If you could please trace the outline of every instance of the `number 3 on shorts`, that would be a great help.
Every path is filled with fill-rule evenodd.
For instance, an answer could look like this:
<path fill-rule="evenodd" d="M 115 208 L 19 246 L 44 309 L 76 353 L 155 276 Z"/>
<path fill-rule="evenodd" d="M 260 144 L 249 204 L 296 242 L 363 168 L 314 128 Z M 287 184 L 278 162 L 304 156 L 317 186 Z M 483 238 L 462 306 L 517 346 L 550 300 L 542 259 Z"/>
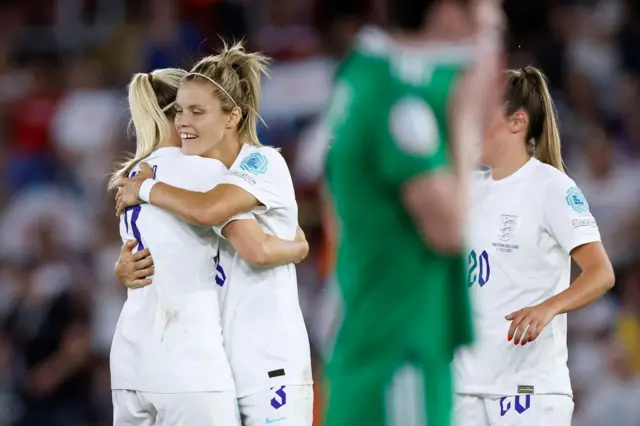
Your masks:
<path fill-rule="evenodd" d="M 287 401 L 286 390 L 284 385 L 277 389 L 272 387 L 273 396 L 270 401 L 272 407 L 277 410 L 286 405 Z"/>

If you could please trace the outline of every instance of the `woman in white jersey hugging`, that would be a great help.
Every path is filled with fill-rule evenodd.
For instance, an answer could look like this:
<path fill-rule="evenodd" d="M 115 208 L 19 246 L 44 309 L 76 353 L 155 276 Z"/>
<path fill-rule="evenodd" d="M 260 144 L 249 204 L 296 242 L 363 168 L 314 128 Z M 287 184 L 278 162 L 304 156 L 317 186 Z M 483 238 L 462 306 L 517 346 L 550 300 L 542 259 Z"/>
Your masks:
<path fill-rule="evenodd" d="M 218 296 L 220 280 L 218 236 L 212 229 L 193 226 L 155 207 L 146 205 L 129 208 L 121 214 L 120 231 L 124 241 L 135 240 L 136 255 L 145 258 L 152 251 L 156 265 L 145 264 L 145 276 L 153 274 L 154 285 L 130 290 L 116 329 L 111 352 L 111 381 L 113 393 L 114 425 L 223 426 L 239 424 L 233 377 L 223 348 Z M 120 180 L 139 171 L 139 162 L 143 160 L 150 164 L 157 179 L 188 189 L 205 191 L 215 187 L 227 170 L 220 161 L 186 154 L 200 154 L 201 150 L 191 146 L 181 152 L 181 141 L 173 127 L 173 107 L 178 87 L 187 72 L 179 69 L 168 69 L 134 76 L 129 88 L 129 102 L 137 138 L 136 156 L 124 164 L 112 177 L 109 188 L 114 188 Z M 298 260 L 306 254 L 306 243 L 289 242 L 264 234 L 251 215 L 239 223 L 236 232 L 245 240 L 268 249 L 263 257 L 274 264 L 283 264 Z"/>
<path fill-rule="evenodd" d="M 298 229 L 296 201 L 291 177 L 285 161 L 277 150 L 262 146 L 257 137 L 257 111 L 260 95 L 260 76 L 266 69 L 266 58 L 258 54 L 245 52 L 241 45 L 235 45 L 214 56 L 206 57 L 197 63 L 181 84 L 176 101 L 176 127 L 181 135 L 183 146 L 213 146 L 212 156 L 229 168 L 220 185 L 205 194 L 189 191 L 155 181 L 149 167 L 145 173 L 125 181 L 117 197 L 119 210 L 144 201 L 173 213 L 191 223 L 202 226 L 215 226 L 218 232 L 236 247 L 235 226 L 244 221 L 241 213 L 251 211 L 264 231 L 285 239 L 293 240 Z M 224 254 L 221 263 L 228 280 L 228 290 L 224 302 L 223 322 L 224 344 L 233 372 L 243 424 L 249 426 L 276 423 L 282 426 L 311 426 L 313 398 L 309 343 L 298 300 L 296 272 L 293 264 L 275 267 L 253 267 L 233 253 Z"/>
<path fill-rule="evenodd" d="M 481 163 L 490 167 L 489 171 L 478 173 L 470 188 L 470 208 L 468 234 L 469 285 L 477 329 L 477 341 L 471 348 L 459 351 L 454 360 L 457 399 L 455 408 L 456 426 L 544 425 L 570 426 L 573 409 L 572 393 L 567 365 L 567 324 L 566 313 L 588 305 L 600 297 L 614 285 L 613 272 L 587 201 L 572 179 L 564 173 L 554 109 L 544 76 L 534 67 L 508 71 L 504 109 L 495 114 L 482 147 Z M 570 286 L 570 268 L 572 257 L 583 272 Z"/>

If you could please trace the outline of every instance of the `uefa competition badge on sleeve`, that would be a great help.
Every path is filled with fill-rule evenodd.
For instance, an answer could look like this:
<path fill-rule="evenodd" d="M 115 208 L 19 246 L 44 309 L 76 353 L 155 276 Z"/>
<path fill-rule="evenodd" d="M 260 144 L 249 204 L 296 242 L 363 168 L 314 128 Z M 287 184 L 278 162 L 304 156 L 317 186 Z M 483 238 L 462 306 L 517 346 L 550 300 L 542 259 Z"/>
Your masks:
<path fill-rule="evenodd" d="M 245 171 L 249 172 L 253 174 L 264 174 L 267 170 L 268 162 L 267 157 L 260 153 L 254 152 L 249 155 L 243 159 L 240 165 L 240 168 Z"/>
<path fill-rule="evenodd" d="M 571 187 L 567 192 L 565 198 L 566 203 L 577 213 L 585 213 L 589 212 L 589 205 L 581 190 L 576 187 Z"/>

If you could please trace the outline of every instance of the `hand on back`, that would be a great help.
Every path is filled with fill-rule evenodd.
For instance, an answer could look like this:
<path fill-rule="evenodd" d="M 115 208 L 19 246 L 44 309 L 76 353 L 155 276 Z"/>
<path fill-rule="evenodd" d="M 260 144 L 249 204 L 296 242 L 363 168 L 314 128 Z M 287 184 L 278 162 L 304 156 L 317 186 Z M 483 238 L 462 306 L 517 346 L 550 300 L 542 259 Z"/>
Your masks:
<path fill-rule="evenodd" d="M 147 286 L 152 282 L 150 278 L 154 273 L 154 264 L 148 248 L 132 253 L 138 243 L 136 240 L 128 240 L 122 247 L 120 251 L 120 256 L 117 264 L 115 273 L 119 281 L 125 285 L 128 289 L 135 289 Z"/>

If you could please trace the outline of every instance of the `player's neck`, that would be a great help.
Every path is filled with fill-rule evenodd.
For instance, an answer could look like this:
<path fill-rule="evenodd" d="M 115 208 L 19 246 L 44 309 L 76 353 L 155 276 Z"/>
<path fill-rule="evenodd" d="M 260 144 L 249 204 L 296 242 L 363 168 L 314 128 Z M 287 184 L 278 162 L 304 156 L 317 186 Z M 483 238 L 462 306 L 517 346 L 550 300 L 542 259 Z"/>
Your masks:
<path fill-rule="evenodd" d="M 177 134 L 176 132 L 176 134 L 168 137 L 164 139 L 159 142 L 157 148 L 176 147 L 180 148 L 182 144 L 181 140 Z"/>
<path fill-rule="evenodd" d="M 209 151 L 203 154 L 203 157 L 216 159 L 220 161 L 228 168 L 232 166 L 241 151 L 243 144 L 238 138 L 228 138 L 230 139 L 225 139 Z"/>
<path fill-rule="evenodd" d="M 519 152 L 510 156 L 508 155 L 503 156 L 497 164 L 491 166 L 491 173 L 492 179 L 496 181 L 504 179 L 512 175 L 522 168 L 532 157 L 526 152 L 523 153 Z"/>

